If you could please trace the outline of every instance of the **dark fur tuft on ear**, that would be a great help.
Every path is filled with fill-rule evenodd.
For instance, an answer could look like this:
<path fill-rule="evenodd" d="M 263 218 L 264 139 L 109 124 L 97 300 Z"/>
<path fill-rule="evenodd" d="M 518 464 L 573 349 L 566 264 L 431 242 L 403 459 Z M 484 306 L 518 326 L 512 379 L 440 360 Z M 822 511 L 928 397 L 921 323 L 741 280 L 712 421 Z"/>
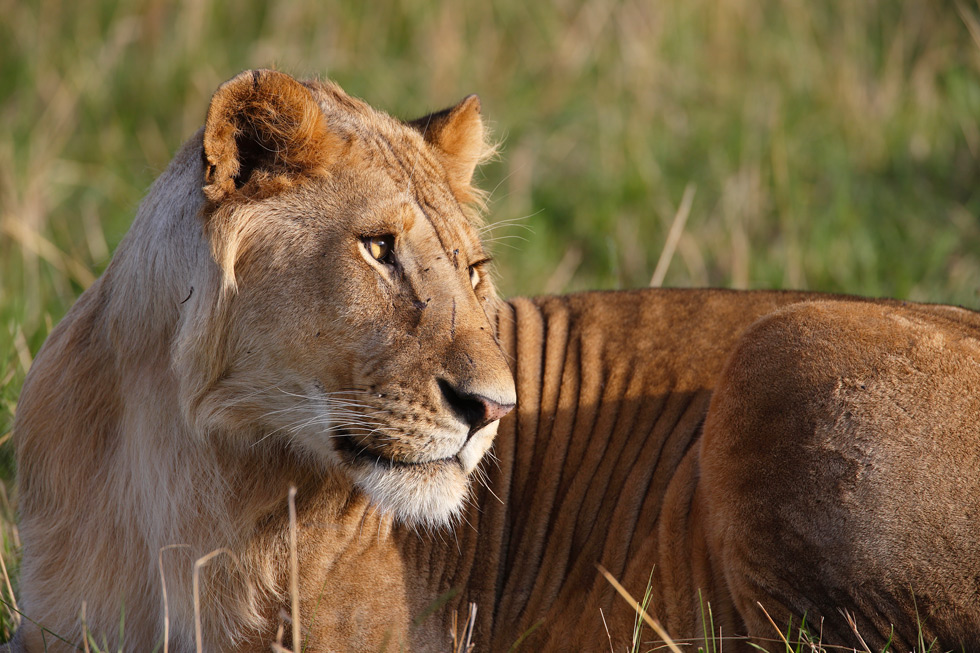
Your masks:
<path fill-rule="evenodd" d="M 307 88 L 287 74 L 269 70 L 253 70 L 244 72 L 223 84 L 211 99 L 203 137 L 205 173 L 204 192 L 209 201 L 216 204 L 238 193 L 248 196 L 262 195 L 288 184 L 292 180 L 323 168 L 330 159 L 330 154 L 338 144 L 338 138 L 330 132 L 320 108 Z"/>
<path fill-rule="evenodd" d="M 472 186 L 472 178 L 476 167 L 493 156 L 497 148 L 489 144 L 480 112 L 481 105 L 478 95 L 470 95 L 454 106 L 406 123 L 421 133 L 427 142 L 434 146 L 439 153 L 454 192 L 461 201 L 469 203 L 482 200 L 482 192 Z"/>

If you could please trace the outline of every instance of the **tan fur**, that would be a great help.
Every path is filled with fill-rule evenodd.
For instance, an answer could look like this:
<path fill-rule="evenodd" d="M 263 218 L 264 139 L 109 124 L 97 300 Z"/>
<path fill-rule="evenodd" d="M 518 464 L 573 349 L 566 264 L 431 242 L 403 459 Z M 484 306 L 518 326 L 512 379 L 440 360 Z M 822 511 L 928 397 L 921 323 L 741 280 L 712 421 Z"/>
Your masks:
<path fill-rule="evenodd" d="M 425 134 L 372 109 L 328 83 L 302 84 L 279 72 L 257 71 L 240 74 L 215 92 L 204 129 L 185 146 L 154 186 L 112 264 L 50 336 L 25 384 L 15 425 L 24 544 L 22 605 L 30 618 L 70 641 L 80 642 L 82 602 L 89 628 L 114 646 L 124 605 L 126 647 L 147 651 L 162 638 L 164 624 L 159 559 L 163 560 L 173 651 L 194 648 L 193 562 L 217 548 L 229 550 L 203 567 L 203 629 L 207 650 L 269 649 L 286 598 L 286 494 L 291 483 L 299 487 L 300 550 L 311 616 L 323 591 L 350 571 L 364 582 L 330 592 L 352 612 L 385 615 L 400 638 L 410 616 L 387 599 L 386 586 L 400 596 L 403 583 L 394 550 L 387 542 L 393 518 L 413 526 L 442 527 L 457 520 L 468 492 L 468 477 L 492 441 L 498 417 L 515 401 L 512 376 L 494 337 L 495 294 L 488 274 L 477 274 L 485 259 L 472 212 L 464 210 L 472 165 L 487 152 L 477 106 L 471 98 L 459 105 L 467 119 L 443 121 Z M 385 633 L 363 628 L 363 616 L 337 625 L 342 649 L 379 647 Z M 394 234 L 395 266 L 371 259 L 363 239 Z M 473 424 L 476 396 L 500 406 L 488 425 Z M 17 640 L 40 651 L 43 635 L 28 623 Z M 329 602 L 319 614 L 325 625 L 341 615 Z"/>
<path fill-rule="evenodd" d="M 164 638 L 164 578 L 170 651 L 194 651 L 194 561 L 221 549 L 201 570 L 202 641 L 205 651 L 267 651 L 289 609 L 287 492 L 296 485 L 303 650 L 448 650 L 453 619 L 475 602 L 477 650 L 504 650 L 533 628 L 523 650 L 620 650 L 628 644 L 635 615 L 595 571 L 600 562 L 639 597 L 651 581 L 651 611 L 678 638 L 698 638 L 709 603 L 716 632 L 770 639 L 775 635 L 756 602 L 778 620 L 825 618 L 825 641 L 854 645 L 839 610 L 853 612 L 868 642 L 882 646 L 893 623 L 896 642 L 907 649 L 917 634 L 915 610 L 942 646 L 980 647 L 977 600 L 980 466 L 976 437 L 980 317 L 958 309 L 792 293 L 665 289 L 497 301 L 483 261 L 471 176 L 488 149 L 476 98 L 410 123 L 399 123 L 328 83 L 296 81 L 282 73 L 250 70 L 217 89 L 203 130 L 187 143 L 152 189 L 113 262 L 52 333 L 25 382 L 15 426 L 22 532 L 21 606 L 30 619 L 16 634 L 15 650 L 68 649 L 39 626 L 78 644 L 84 627 L 113 649 L 149 650 Z M 373 259 L 366 239 L 394 235 L 395 265 Z M 497 433 L 492 460 L 477 467 Z M 116 641 L 124 610 L 125 636 Z"/>
<path fill-rule="evenodd" d="M 980 420 L 980 315 L 951 307 L 822 301 L 785 308 L 757 323 L 738 344 L 713 397 L 701 446 L 702 481 L 699 491 L 709 517 L 706 528 L 712 553 L 750 632 L 765 633 L 768 623 L 756 602 L 761 602 L 779 624 L 805 614 L 812 625 L 823 616 L 825 641 L 857 644 L 839 611 L 848 610 L 872 650 L 881 650 L 890 639 L 894 650 L 913 650 L 920 633 L 926 643 L 939 640 L 933 650 L 980 650 Z"/>

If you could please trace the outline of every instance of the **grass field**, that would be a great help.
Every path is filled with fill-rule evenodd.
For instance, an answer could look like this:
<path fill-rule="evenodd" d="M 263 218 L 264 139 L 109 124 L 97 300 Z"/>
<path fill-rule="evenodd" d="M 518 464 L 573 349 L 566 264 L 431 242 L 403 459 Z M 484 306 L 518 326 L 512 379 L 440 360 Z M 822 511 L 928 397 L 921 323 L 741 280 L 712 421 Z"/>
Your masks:
<path fill-rule="evenodd" d="M 8 495 L 13 476 L 9 431 L 23 374 L 52 326 L 107 263 L 145 191 L 181 142 L 201 125 L 210 95 L 218 84 L 246 67 L 276 67 L 299 76 L 330 76 L 352 93 L 401 117 L 412 118 L 477 91 L 501 145 L 501 157 L 483 170 L 482 186 L 491 191 L 491 217 L 505 223 L 493 232 L 502 288 L 506 295 L 647 285 L 654 275 L 670 286 L 794 287 L 980 306 L 980 6 L 935 0 L 810 3 L 800 0 L 694 0 L 658 3 L 647 0 L 536 3 L 519 0 L 468 3 L 403 0 L 286 3 L 135 0 L 0 0 L 0 362 L 0 505 L 0 525 L 10 566 L 16 568 L 16 537 Z M 686 193 L 691 211 L 678 212 Z"/>

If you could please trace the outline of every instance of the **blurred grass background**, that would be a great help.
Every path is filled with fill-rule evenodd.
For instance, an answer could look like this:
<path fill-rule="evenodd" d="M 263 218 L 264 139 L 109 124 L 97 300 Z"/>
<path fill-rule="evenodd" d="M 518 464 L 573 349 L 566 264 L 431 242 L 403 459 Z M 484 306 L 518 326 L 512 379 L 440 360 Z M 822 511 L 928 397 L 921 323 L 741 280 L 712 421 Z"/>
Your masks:
<path fill-rule="evenodd" d="M 113 0 L 0 0 L 0 416 L 0 479 L 11 486 L 10 424 L 25 371 L 52 326 L 107 263 L 151 181 L 203 120 L 210 95 L 219 83 L 248 67 L 276 67 L 298 76 L 330 76 L 349 91 L 398 116 L 410 119 L 477 91 L 502 147 L 501 158 L 484 168 L 482 186 L 492 191 L 491 219 L 509 222 L 491 232 L 505 295 L 647 285 L 654 272 L 687 187 L 694 195 L 664 276 L 664 285 L 804 288 L 980 306 L 980 123 L 980 6 L 934 0 L 809 3 L 802 0 L 589 0 L 458 2 L 428 0 L 313 2 Z M 17 540 L 5 492 L 0 497 L 6 548 Z"/>

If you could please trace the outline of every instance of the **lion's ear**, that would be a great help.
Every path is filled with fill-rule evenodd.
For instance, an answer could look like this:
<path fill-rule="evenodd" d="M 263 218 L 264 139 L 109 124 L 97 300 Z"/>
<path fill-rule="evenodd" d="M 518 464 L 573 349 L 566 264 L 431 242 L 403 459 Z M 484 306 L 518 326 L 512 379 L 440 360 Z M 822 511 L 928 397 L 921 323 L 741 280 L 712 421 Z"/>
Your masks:
<path fill-rule="evenodd" d="M 478 95 L 470 95 L 454 106 L 406 123 L 411 127 L 422 133 L 426 141 L 435 147 L 440 154 L 454 191 L 462 201 L 472 201 L 479 195 L 471 185 L 474 169 L 493 154 L 494 150 L 487 142 L 483 123 L 480 113 L 481 104 Z"/>
<path fill-rule="evenodd" d="M 272 70 L 253 70 L 244 72 L 221 85 L 211 99 L 203 136 L 205 170 L 204 191 L 207 198 L 216 203 L 239 191 L 253 180 L 257 182 L 300 176 L 324 167 L 338 140 L 329 130 L 322 112 L 309 90 L 289 75 Z"/>

